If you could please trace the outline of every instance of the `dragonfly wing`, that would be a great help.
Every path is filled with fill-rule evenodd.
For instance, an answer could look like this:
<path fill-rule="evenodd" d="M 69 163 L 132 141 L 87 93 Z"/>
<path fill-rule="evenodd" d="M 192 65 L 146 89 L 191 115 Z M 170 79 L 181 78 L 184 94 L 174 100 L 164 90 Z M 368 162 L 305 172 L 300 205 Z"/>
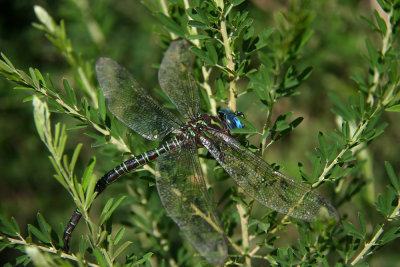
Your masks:
<path fill-rule="evenodd" d="M 245 192 L 262 204 L 269 208 L 292 217 L 307 221 L 311 221 L 316 218 L 324 214 L 338 219 L 338 214 L 335 208 L 326 200 L 321 196 L 311 191 L 308 187 L 297 181 L 274 169 L 260 157 L 250 151 L 230 136 L 210 129 L 204 132 L 200 139 L 203 144 L 224 169 Z"/>
<path fill-rule="evenodd" d="M 170 113 L 159 105 L 155 101 L 138 83 L 132 76 L 127 69 L 112 59 L 102 57 L 97 60 L 96 67 L 97 77 L 101 88 L 103 92 L 106 103 L 111 113 L 133 130 L 149 140 L 160 140 L 173 130 L 178 128 L 181 122 Z"/>
<path fill-rule="evenodd" d="M 179 149 L 177 152 L 169 152 L 163 155 L 157 160 L 156 171 L 156 178 L 159 195 L 164 206 L 168 214 L 180 228 L 187 238 L 200 253 L 204 257 L 210 262 L 215 265 L 220 265 L 225 262 L 227 255 L 227 249 L 226 238 L 223 230 L 220 225 L 219 220 L 214 210 L 213 205 L 209 197 L 201 170 L 195 144 L 191 143 L 187 147 Z"/>
<path fill-rule="evenodd" d="M 200 110 L 200 101 L 198 88 L 192 74 L 192 66 L 195 59 L 189 50 L 189 43 L 185 40 L 181 39 L 172 42 L 166 52 L 161 63 L 158 75 L 160 85 L 162 89 L 168 96 L 171 101 L 177 108 L 184 118 L 191 118 L 197 115 Z"/>

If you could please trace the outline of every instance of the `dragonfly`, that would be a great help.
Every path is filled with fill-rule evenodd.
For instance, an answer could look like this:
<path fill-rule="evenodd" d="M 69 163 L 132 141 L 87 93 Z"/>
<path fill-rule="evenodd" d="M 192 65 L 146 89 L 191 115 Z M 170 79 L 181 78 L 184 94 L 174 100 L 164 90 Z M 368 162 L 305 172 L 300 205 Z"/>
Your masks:
<path fill-rule="evenodd" d="M 220 265 L 226 262 L 228 250 L 227 239 L 207 190 L 198 155 L 198 146 L 203 146 L 238 185 L 251 197 L 268 208 L 301 220 L 312 221 L 323 211 L 331 217 L 338 218 L 337 210 L 325 199 L 301 183 L 276 170 L 259 156 L 249 150 L 235 139 L 231 133 L 233 129 L 244 128 L 239 118 L 244 114 L 226 109 L 218 111 L 218 116 L 212 116 L 201 112 L 199 91 L 192 73 L 194 58 L 189 49 L 189 43 L 185 40 L 174 40 L 165 53 L 160 66 L 158 76 L 160 86 L 183 118 L 182 120 L 160 105 L 138 83 L 124 66 L 109 58 L 99 58 L 96 63 L 97 78 L 104 95 L 107 107 L 114 116 L 134 131 L 149 140 L 160 141 L 170 135 L 175 134 L 172 138 L 153 150 L 147 151 L 124 162 L 100 178 L 95 187 L 98 196 L 106 187 L 117 180 L 123 175 L 156 160 L 155 171 L 156 185 L 160 199 L 167 213 L 179 227 L 186 237 L 202 256 L 212 264 Z M 63 238 L 64 248 L 68 252 L 71 235 L 82 215 L 80 211 L 76 209 L 66 227 Z"/>

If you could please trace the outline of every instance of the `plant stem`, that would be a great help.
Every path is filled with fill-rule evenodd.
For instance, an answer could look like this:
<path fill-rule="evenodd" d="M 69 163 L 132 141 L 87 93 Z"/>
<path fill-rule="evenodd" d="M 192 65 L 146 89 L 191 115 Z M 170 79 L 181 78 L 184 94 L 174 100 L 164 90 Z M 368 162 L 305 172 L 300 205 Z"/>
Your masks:
<path fill-rule="evenodd" d="M 233 53 L 231 49 L 231 43 L 227 33 L 226 21 L 224 17 L 222 17 L 222 19 L 220 23 L 220 31 L 223 41 L 223 45 L 225 50 L 225 54 L 227 61 L 227 68 L 231 71 L 229 74 L 230 81 L 229 86 L 229 100 L 228 107 L 232 110 L 236 110 L 236 83 L 235 76 L 231 73 L 234 73 L 235 69 L 235 65 L 233 59 Z"/>
<path fill-rule="evenodd" d="M 7 240 L 10 244 L 21 245 L 27 247 L 32 247 L 37 248 L 42 251 L 47 253 L 56 254 L 60 256 L 62 258 L 77 262 L 77 263 L 81 262 L 88 265 L 88 266 L 99 267 L 97 264 L 89 262 L 85 260 L 81 257 L 77 257 L 72 254 L 68 254 L 64 252 L 57 251 L 54 247 L 49 247 L 39 246 L 33 243 L 29 243 L 24 239 L 20 236 L 19 239 L 12 238 L 4 236 L 0 236 L 0 240 Z"/>
<path fill-rule="evenodd" d="M 205 90 L 207 94 L 210 105 L 210 111 L 213 116 L 217 115 L 217 107 L 215 99 L 211 97 L 212 95 L 212 91 L 211 87 L 209 83 L 209 79 L 211 71 L 211 68 L 207 68 L 204 64 L 201 68 L 202 73 L 203 77 L 203 81 L 201 85 Z M 197 29 L 198 28 L 188 26 L 188 30 L 190 34 L 196 35 L 198 34 Z M 197 39 L 193 39 L 192 42 L 197 48 L 201 49 L 200 41 Z M 189 9 L 190 7 L 188 0 L 184 0 L 185 9 Z M 188 16 L 188 20 L 190 19 Z"/>
<path fill-rule="evenodd" d="M 392 8 L 388 14 L 388 17 L 386 21 L 386 25 L 387 27 L 386 32 L 383 39 L 382 40 L 382 46 L 380 52 L 382 58 L 384 58 L 386 54 L 392 46 L 392 38 L 393 26 L 390 21 L 393 15 L 393 6 Z M 375 66 L 373 70 L 373 80 L 371 88 L 369 89 L 367 101 L 372 107 L 374 103 L 374 95 L 378 87 L 381 73 L 380 75 L 379 69 Z"/>
<path fill-rule="evenodd" d="M 248 254 L 249 244 L 249 240 L 248 225 L 249 215 L 243 204 L 239 203 L 236 205 L 239 215 L 241 224 L 242 240 L 242 244 L 245 260 L 246 266 L 251 266 L 251 259 Z"/>
<path fill-rule="evenodd" d="M 162 12 L 163 12 L 165 16 L 170 17 L 170 16 L 168 12 L 168 8 L 167 4 L 165 0 L 159 0 L 160 6 L 161 4 Z M 178 39 L 177 38 L 177 36 L 173 33 L 171 32 L 169 33 L 172 40 Z"/>
<path fill-rule="evenodd" d="M 326 175 L 328 174 L 330 170 L 334 168 L 337 163 L 338 163 L 340 158 L 350 149 L 355 147 L 354 146 L 360 141 L 359 137 L 363 132 L 368 125 L 369 123 L 380 109 L 376 108 L 369 118 L 363 121 L 361 121 L 356 131 L 353 135 L 351 140 L 347 144 L 338 154 L 335 158 L 329 165 L 325 167 L 323 171 L 318 178 L 318 181 L 313 184 L 312 187 L 315 188 L 319 186 L 324 180 Z"/>
<path fill-rule="evenodd" d="M 364 244 L 364 247 L 361 251 L 353 260 L 350 264 L 355 265 L 367 255 L 371 249 L 372 248 L 377 245 L 377 240 L 378 242 L 381 235 L 382 235 L 384 231 L 384 227 L 386 223 L 392 220 L 399 215 L 400 205 L 400 198 L 397 198 L 397 203 L 396 207 L 390 215 L 386 220 L 386 222 L 382 224 L 378 231 L 376 231 L 376 232 L 369 242 Z"/>

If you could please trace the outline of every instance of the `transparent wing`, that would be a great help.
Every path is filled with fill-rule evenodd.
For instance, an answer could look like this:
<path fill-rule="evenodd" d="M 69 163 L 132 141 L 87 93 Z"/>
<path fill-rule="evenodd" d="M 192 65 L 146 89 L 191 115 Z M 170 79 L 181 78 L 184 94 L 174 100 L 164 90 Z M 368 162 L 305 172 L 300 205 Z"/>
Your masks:
<path fill-rule="evenodd" d="M 177 152 L 169 152 L 163 155 L 157 160 L 156 171 L 156 178 L 159 195 L 164 206 L 168 214 L 180 228 L 187 238 L 203 257 L 215 265 L 220 265 L 224 263 L 227 256 L 227 247 L 225 235 L 221 227 L 208 194 L 202 174 L 197 154 L 197 149 L 194 143 L 192 143 Z"/>
<path fill-rule="evenodd" d="M 101 88 L 103 92 L 106 103 L 111 113 L 133 130 L 149 140 L 160 140 L 173 130 L 178 128 L 181 122 L 169 112 L 156 103 L 154 99 L 144 90 L 124 67 L 112 59 L 102 57 L 97 60 L 96 67 L 97 77 Z"/>
<path fill-rule="evenodd" d="M 193 57 L 189 50 L 189 44 L 186 40 L 182 40 L 173 41 L 165 53 L 158 74 L 159 82 L 162 89 L 168 96 L 171 101 L 177 108 L 183 117 L 188 118 L 192 118 L 197 115 L 200 110 L 200 101 L 198 88 L 192 74 Z"/>
<path fill-rule="evenodd" d="M 262 204 L 269 208 L 284 214 L 307 221 L 311 221 L 315 218 L 327 213 L 329 217 L 339 218 L 338 214 L 335 208 L 321 196 L 313 192 L 308 188 L 299 182 L 275 170 L 261 158 L 244 147 L 233 138 L 221 132 L 210 130 L 204 132 L 201 138 L 202 143 L 225 170 L 244 191 Z"/>

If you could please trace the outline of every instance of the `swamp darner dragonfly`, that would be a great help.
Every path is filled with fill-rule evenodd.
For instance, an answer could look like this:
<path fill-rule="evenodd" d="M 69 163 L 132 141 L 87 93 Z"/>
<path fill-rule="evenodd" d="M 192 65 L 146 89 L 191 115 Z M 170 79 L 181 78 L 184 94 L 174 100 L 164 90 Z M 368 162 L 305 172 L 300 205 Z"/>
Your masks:
<path fill-rule="evenodd" d="M 227 256 L 227 240 L 206 188 L 197 153 L 197 144 L 204 146 L 223 168 L 245 192 L 265 206 L 284 214 L 311 222 L 323 210 L 331 217 L 338 217 L 337 211 L 331 204 L 302 184 L 275 170 L 260 157 L 248 150 L 231 136 L 230 130 L 243 127 L 237 117 L 242 114 L 226 110 L 220 111 L 218 117 L 200 113 L 200 100 L 198 88 L 191 73 L 193 58 L 189 51 L 189 45 L 184 39 L 172 42 L 165 54 L 159 69 L 159 82 L 162 89 L 186 121 L 182 121 L 158 104 L 136 81 L 126 69 L 110 58 L 100 58 L 96 64 L 97 77 L 108 107 L 112 114 L 133 130 L 149 140 L 159 141 L 171 133 L 176 133 L 175 137 L 156 148 L 126 161 L 103 176 L 96 184 L 95 191 L 99 194 L 110 184 L 124 174 L 156 159 L 156 183 L 159 195 L 168 214 L 202 256 L 215 265 L 224 264 Z M 73 214 L 65 230 L 63 239 L 66 251 L 71 234 L 82 215 L 78 209 Z"/>

